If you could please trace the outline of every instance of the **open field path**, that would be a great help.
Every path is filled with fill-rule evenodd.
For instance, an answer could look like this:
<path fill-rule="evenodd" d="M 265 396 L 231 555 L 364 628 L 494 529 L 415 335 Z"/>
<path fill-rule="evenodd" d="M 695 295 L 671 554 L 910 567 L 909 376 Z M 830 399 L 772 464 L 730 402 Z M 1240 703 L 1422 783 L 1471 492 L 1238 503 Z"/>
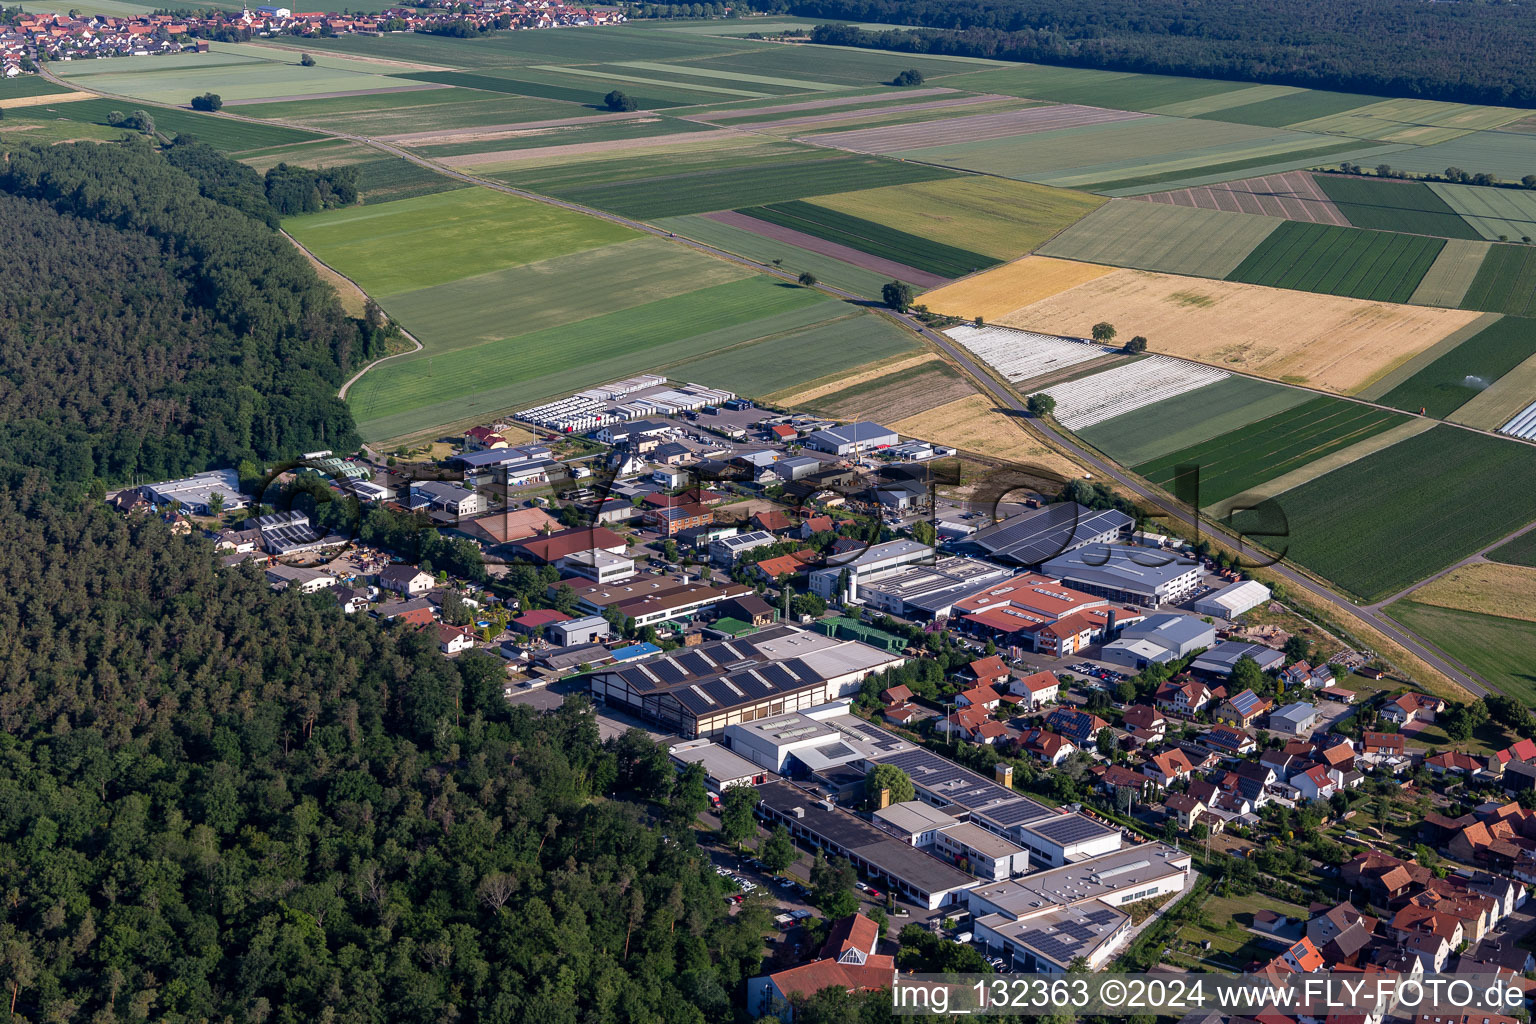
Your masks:
<path fill-rule="evenodd" d="M 1536 529 L 1536 523 L 1531 523 L 1496 540 L 1456 563 L 1368 607 L 1374 610 L 1379 610 L 1401 599 L 1408 597 L 1414 592 L 1462 567 L 1476 563 L 1488 561 L 1487 554 L 1493 550 Z"/>
<path fill-rule="evenodd" d="M 423 344 L 412 334 L 402 326 L 397 324 L 403 336 L 414 345 L 414 349 L 382 357 L 369 363 L 354 373 L 338 390 L 337 397 L 344 400 L 350 388 L 368 371 L 383 362 L 420 351 L 424 348 Z M 366 294 L 356 282 L 321 260 L 286 231 L 279 229 L 280 233 L 312 262 L 324 267 L 333 274 L 349 283 L 361 293 Z"/>
<path fill-rule="evenodd" d="M 1247 550 L 1242 538 L 1218 524 L 1211 523 L 1151 485 L 1135 478 L 1113 463 L 1091 451 L 1048 421 L 1029 417 L 1022 399 L 1002 386 L 956 343 L 908 314 L 883 309 L 878 312 L 903 325 L 935 346 L 972 377 L 984 394 L 1024 420 L 1060 451 L 1110 480 L 1193 532 L 1213 534 L 1236 550 Z M 1286 583 L 1357 618 L 1473 696 L 1480 697 L 1491 692 L 1485 679 L 1457 664 L 1435 646 L 1384 615 L 1377 608 L 1360 605 L 1315 578 L 1284 562 L 1276 562 L 1267 569 Z M 789 282 L 797 275 L 651 226 L 642 222 L 446 168 L 405 149 L 365 136 L 334 132 L 334 137 L 359 142 L 455 179 L 596 217 L 651 235 L 668 238 L 699 251 Z M 860 296 L 822 284 L 820 290 L 865 307 L 871 305 Z M 218 116 L 259 124 L 281 124 L 222 111 Z M 42 75 L 57 84 L 62 84 L 45 67 Z M 367 369 L 343 385 L 348 388 Z"/>

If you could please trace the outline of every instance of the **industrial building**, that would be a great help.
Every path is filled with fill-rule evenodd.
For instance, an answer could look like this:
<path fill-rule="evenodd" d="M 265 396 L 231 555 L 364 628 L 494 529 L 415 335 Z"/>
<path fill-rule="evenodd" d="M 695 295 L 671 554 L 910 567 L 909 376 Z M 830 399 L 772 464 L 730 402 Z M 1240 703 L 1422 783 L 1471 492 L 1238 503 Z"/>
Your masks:
<path fill-rule="evenodd" d="M 1276 672 L 1284 666 L 1284 655 L 1279 651 L 1259 644 L 1236 641 L 1223 641 L 1209 648 L 1192 661 L 1190 667 L 1197 671 L 1225 677 L 1230 676 L 1238 661 L 1244 657 L 1252 658 L 1264 672 Z"/>
<path fill-rule="evenodd" d="M 1109 600 L 1076 590 L 1046 576 L 1028 573 L 993 584 L 957 602 L 953 610 L 966 630 L 995 640 L 1000 644 L 1060 657 L 1073 655 L 1119 626 L 1140 621 L 1144 615 L 1139 609 L 1111 606 Z"/>
<path fill-rule="evenodd" d="M 1117 510 L 1093 510 L 1074 502 L 1060 502 L 1031 510 L 975 532 L 965 542 L 992 557 L 1023 566 L 1036 566 L 1058 556 L 1094 543 L 1110 543 L 1125 536 L 1135 524 L 1131 517 Z"/>
<path fill-rule="evenodd" d="M 919 798 L 959 820 L 968 820 L 1028 850 L 1031 863 L 1054 867 L 1119 849 L 1120 832 L 1079 814 L 1061 813 L 1005 786 L 993 782 L 927 750 L 915 748 L 866 758 L 857 765 L 867 772 L 877 763 L 888 763 L 902 769 L 912 781 Z"/>
<path fill-rule="evenodd" d="M 1182 658 L 1199 649 L 1211 647 L 1215 643 L 1216 633 L 1213 625 L 1193 616 L 1164 613 L 1149 616 L 1120 630 L 1118 638 L 1102 646 L 1100 660 L 1138 671 L 1150 664 L 1162 664 Z"/>
<path fill-rule="evenodd" d="M 641 627 L 689 616 L 723 601 L 753 593 L 753 588 L 727 581 L 717 586 L 693 580 L 685 574 L 674 577 L 639 577 L 614 583 L 588 583 L 574 586 L 577 607 L 588 614 L 601 615 L 612 606 Z M 564 580 L 549 587 L 550 597 L 555 596 L 560 586 L 570 586 L 576 581 Z"/>
<path fill-rule="evenodd" d="M 1051 559 L 1042 565 L 1041 570 L 1077 589 L 1118 602 L 1146 606 L 1178 602 L 1187 598 L 1198 585 L 1202 571 L 1198 562 L 1170 552 L 1155 549 L 1098 543 L 1092 543 Z"/>
<path fill-rule="evenodd" d="M 848 700 L 837 700 L 819 706 L 728 726 L 722 739 L 725 746 L 756 764 L 779 774 L 792 776 L 821 775 L 864 758 L 913 749 L 911 744 L 850 714 Z"/>
<path fill-rule="evenodd" d="M 976 941 L 1009 960 L 1012 971 L 1065 974 L 1080 957 L 1092 971 L 1100 969 L 1123 945 L 1131 929 L 1131 917 L 1121 908 L 1140 901 L 1185 890 L 1192 860 L 1189 854 L 1162 843 L 1142 843 L 1057 869 L 972 888 L 965 893 Z"/>
<path fill-rule="evenodd" d="M 933 548 L 913 540 L 899 539 L 873 545 L 852 558 L 834 556 L 832 560 L 836 563 L 809 573 L 809 588 L 811 592 L 827 600 L 859 601 L 859 589 L 863 580 L 901 566 L 929 559 L 935 555 Z M 846 571 L 848 579 L 846 593 L 838 595 L 839 582 Z"/>
<path fill-rule="evenodd" d="M 218 494 L 223 511 L 243 509 L 250 505 L 250 498 L 239 491 L 239 475 L 234 469 L 220 469 L 197 474 L 187 478 L 144 485 L 139 488 L 142 497 L 158 506 L 176 505 L 189 514 L 205 516 L 212 514 L 212 506 Z"/>
<path fill-rule="evenodd" d="M 1196 614 L 1213 616 L 1232 620 L 1270 600 L 1271 589 L 1256 581 L 1250 580 L 1231 585 L 1216 592 L 1197 599 L 1190 607 Z"/>
<path fill-rule="evenodd" d="M 945 555 L 931 565 L 906 565 L 864 575 L 859 582 L 860 597 L 865 605 L 874 610 L 909 619 L 930 619 L 949 616 L 957 602 L 1008 576 L 1008 570 L 977 559 Z"/>
<path fill-rule="evenodd" d="M 706 739 L 693 739 L 669 747 L 670 757 L 681 767 L 695 762 L 704 766 L 708 788 L 719 795 L 733 786 L 757 786 L 769 780 L 769 773 L 757 765 Z"/>
<path fill-rule="evenodd" d="M 965 891 L 981 884 L 977 878 L 892 836 L 810 792 L 783 781 L 772 781 L 756 788 L 761 798 L 757 812 L 770 825 L 783 824 L 794 837 L 836 856 L 842 856 L 871 877 L 881 879 L 904 898 L 930 910 L 957 903 Z"/>
<path fill-rule="evenodd" d="M 813 708 L 854 693 L 867 675 L 904 664 L 905 658 L 855 641 L 840 640 L 787 626 L 777 626 L 737 639 L 717 641 L 674 651 L 666 657 L 595 673 L 590 678 L 591 693 L 598 700 L 629 710 L 687 738 L 723 735 L 729 726 Z"/>
<path fill-rule="evenodd" d="M 734 566 L 740 557 L 747 552 L 776 543 L 778 538 L 763 529 L 749 532 L 725 536 L 711 541 L 708 548 L 711 562 L 727 567 Z"/>
<path fill-rule="evenodd" d="M 891 446 L 900 442 L 897 433 L 879 424 L 867 421 L 831 427 L 813 432 L 806 440 L 807 446 L 833 455 L 844 456 Z"/>

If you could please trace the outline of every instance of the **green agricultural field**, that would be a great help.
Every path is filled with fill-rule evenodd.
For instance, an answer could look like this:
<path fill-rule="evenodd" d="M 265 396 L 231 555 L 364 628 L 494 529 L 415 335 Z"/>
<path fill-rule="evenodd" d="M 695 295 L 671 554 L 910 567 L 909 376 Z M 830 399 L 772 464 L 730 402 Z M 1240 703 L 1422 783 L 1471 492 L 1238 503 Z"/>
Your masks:
<path fill-rule="evenodd" d="M 120 141 L 126 134 L 123 130 L 87 123 L 54 118 L 36 119 L 24 115 L 31 111 L 10 111 L 0 122 L 0 145 L 47 145 L 60 142 L 88 140 L 105 141 Z"/>
<path fill-rule="evenodd" d="M 150 74 L 206 70 L 210 68 L 258 64 L 264 59 L 260 56 L 244 54 L 219 43 L 218 48 L 203 53 L 191 52 L 157 55 L 146 59 L 134 58 L 124 59 L 118 58 L 73 61 L 54 64 L 49 70 L 54 74 L 70 80 L 84 80 L 83 84 L 90 85 L 90 78 L 103 75 L 120 75 L 125 73 Z"/>
<path fill-rule="evenodd" d="M 1450 239 L 1409 299 L 1412 304 L 1459 308 L 1490 249 L 1490 242 Z"/>
<path fill-rule="evenodd" d="M 1101 205 L 1105 200 L 1091 194 L 1047 187 L 1003 178 L 974 175 L 813 197 L 813 204 L 877 222 L 888 222 L 935 241 L 980 252 L 1006 261 L 1026 254 Z"/>
<path fill-rule="evenodd" d="M 1383 396 L 1380 403 L 1409 411 L 1424 409 L 1428 415 L 1445 418 L 1536 352 L 1536 321 L 1507 315 L 1446 353 Z"/>
<path fill-rule="evenodd" d="M 1463 217 L 1482 238 L 1494 241 L 1504 240 L 1519 241 L 1536 237 L 1536 192 L 1523 189 L 1486 187 L 1435 183 L 1427 186 L 1444 200 L 1450 208 Z"/>
<path fill-rule="evenodd" d="M 12 79 L 0 79 L 0 103 L 6 100 L 67 92 L 68 88 L 56 85 L 48 80 L 35 75 L 23 75 Z"/>
<path fill-rule="evenodd" d="M 911 335 L 885 318 L 866 311 L 805 328 L 795 332 L 714 353 L 680 364 L 669 372 L 677 378 L 728 389 L 756 398 L 824 376 L 918 348 Z"/>
<path fill-rule="evenodd" d="M 237 152 L 321 138 L 314 133 L 292 128 L 237 121 L 189 111 L 136 103 L 130 100 L 95 99 L 27 108 L 27 116 L 36 119 L 58 118 L 90 124 L 107 126 L 108 116 L 113 111 L 128 113 L 136 109 L 145 109 L 153 118 L 159 131 L 174 136 L 186 133 L 227 152 Z"/>
<path fill-rule="evenodd" d="M 1312 392 L 1234 374 L 1205 387 L 1170 398 L 1077 431 L 1078 435 L 1121 464 L 1131 466 L 1151 461 L 1239 429 L 1312 400 Z"/>
<path fill-rule="evenodd" d="M 230 109 L 243 116 L 292 122 L 332 131 L 376 136 L 574 118 L 598 114 L 596 109 L 578 104 L 465 89 L 435 88 L 400 92 L 269 103 L 242 104 Z"/>
<path fill-rule="evenodd" d="M 1080 186 L 1113 196 L 1134 196 L 1175 188 L 1219 183 L 1241 178 L 1250 178 L 1316 166 L 1328 162 L 1328 158 L 1355 160 L 1373 159 L 1384 153 L 1392 153 L 1403 147 L 1379 146 L 1361 150 L 1360 142 L 1309 143 L 1273 154 L 1266 153 L 1186 166 L 1176 164 L 1166 169 Z"/>
<path fill-rule="evenodd" d="M 999 261 L 978 253 L 932 241 L 873 222 L 801 201 L 794 201 L 746 208 L 736 211 L 751 217 L 853 248 L 866 253 L 945 277 L 956 278 L 996 265 Z"/>
<path fill-rule="evenodd" d="M 1536 315 L 1536 248 L 1519 245 L 1493 245 L 1484 258 L 1461 304 L 1462 308 L 1484 310 L 1522 316 Z"/>
<path fill-rule="evenodd" d="M 619 243 L 575 252 L 392 295 L 382 302 L 388 314 L 407 325 L 434 356 L 557 326 L 753 276 L 749 270 L 662 239 L 642 236 Z M 472 263 L 463 268 L 473 273 Z"/>
<path fill-rule="evenodd" d="M 1422 174 L 1442 174 L 1447 167 L 1459 167 L 1471 173 L 1488 173 L 1509 181 L 1518 181 L 1526 174 L 1536 173 L 1536 135 L 1503 131 L 1478 131 L 1446 142 L 1409 148 L 1393 153 L 1387 161 L 1394 168 Z"/>
<path fill-rule="evenodd" d="M 991 92 L 1063 103 L 1072 103 L 1126 110 L 1149 111 L 1154 107 L 1219 95 L 1243 86 L 1222 81 L 1024 64 L 979 72 L 947 84 L 977 92 Z"/>
<path fill-rule="evenodd" d="M 1489 552 L 1486 557 L 1494 561 L 1525 566 L 1536 567 L 1536 530 L 1532 530 Z"/>
<path fill-rule="evenodd" d="M 1407 417 L 1351 402 L 1319 396 L 1307 402 L 1219 436 L 1135 466 L 1137 473 L 1171 491 L 1176 466 L 1199 465 L 1201 506 L 1215 504 L 1405 422 Z"/>
<path fill-rule="evenodd" d="M 488 154 L 487 162 L 493 159 L 489 154 L 518 150 L 645 138 L 666 135 L 712 131 L 713 126 L 669 117 L 645 116 L 629 120 L 566 124 L 495 133 L 478 133 L 475 141 L 445 142 L 411 147 L 417 152 L 428 157 L 466 156 L 481 153 Z"/>
<path fill-rule="evenodd" d="M 813 91 L 835 90 L 840 87 L 826 83 L 786 84 L 786 80 L 773 79 L 766 76 L 737 76 L 727 72 L 704 69 L 691 69 L 686 66 L 641 62 L 623 62 L 564 67 L 557 65 L 533 65 L 535 70 L 584 79 L 600 79 L 615 82 L 620 89 L 632 85 L 705 94 L 704 103 L 710 95 L 726 99 L 782 96 Z"/>
<path fill-rule="evenodd" d="M 1177 274 L 1225 279 L 1281 222 L 1275 218 L 1122 199 L 1109 202 L 1038 249 L 1040 255 Z"/>
<path fill-rule="evenodd" d="M 1292 166 L 1304 166 L 1336 148 L 1354 149 L 1359 146 L 1301 132 L 1155 115 L 1137 119 L 1108 122 L 1010 137 L 902 150 L 890 155 L 1062 187 L 1111 192 L 1231 170 L 1291 162 Z"/>
<path fill-rule="evenodd" d="M 909 96 L 906 90 L 883 90 L 875 92 L 857 89 L 841 93 L 835 97 L 819 96 L 787 101 L 738 101 L 727 103 L 709 104 L 673 111 L 683 116 L 696 116 L 711 122 L 738 127 L 834 113 L 858 113 L 876 116 L 892 107 L 906 107 L 912 104 L 946 99 L 963 98 L 965 94 Z M 814 107 L 785 111 L 777 108 L 803 102 L 816 103 Z"/>
<path fill-rule="evenodd" d="M 1229 275 L 1226 280 L 1384 301 L 1407 302 L 1445 244 L 1444 239 L 1289 221 L 1284 221 Z"/>
<path fill-rule="evenodd" d="M 351 278 L 377 299 L 458 279 L 472 272 L 485 273 L 623 241 L 637 236 L 629 229 L 552 206 L 487 189 L 470 188 L 377 206 L 350 207 L 287 220 L 284 227 L 323 261 Z"/>
<path fill-rule="evenodd" d="M 692 67 L 817 81 L 847 87 L 868 87 L 887 83 L 904 69 L 918 69 L 929 81 L 939 80 L 939 84 L 970 91 L 989 91 L 969 86 L 971 71 L 1000 66 L 995 62 L 957 58 L 943 58 L 839 47 L 801 46 L 744 43 L 737 53 L 687 61 Z"/>
<path fill-rule="evenodd" d="M 764 264 L 779 260 L 782 268 L 792 273 L 811 272 L 821 283 L 873 299 L 879 297 L 884 284 L 890 280 L 889 276 L 880 274 L 730 225 L 716 222 L 699 214 L 655 220 L 657 227 Z"/>
<path fill-rule="evenodd" d="M 994 100 L 976 98 L 976 102 L 969 102 L 963 105 L 918 109 L 873 110 L 855 118 L 822 123 L 797 123 L 760 125 L 754 129 L 769 135 L 806 141 L 821 135 L 883 127 L 915 125 L 942 121 L 961 116 L 1008 113 L 1039 105 L 1035 102 L 1009 98 Z"/>
<path fill-rule="evenodd" d="M 1315 90 L 1304 90 L 1210 112 L 1190 115 L 1212 119 L 1268 127 L 1289 127 L 1308 120 L 1330 116 L 1371 104 L 1377 98 L 1363 95 Z"/>
<path fill-rule="evenodd" d="M 285 97 L 305 97 L 334 92 L 373 90 L 399 87 L 400 81 L 378 73 L 318 66 L 307 68 L 299 66 L 299 54 L 291 54 L 283 61 L 256 61 L 240 64 L 157 72 L 132 70 L 90 76 L 90 88 L 152 102 L 184 105 L 194 96 L 207 92 L 216 92 L 225 100 Z M 139 66 L 147 67 L 155 62 L 151 59 Z"/>
<path fill-rule="evenodd" d="M 1536 703 L 1536 624 L 1528 621 L 1422 604 L 1405 599 L 1394 603 L 1387 609 L 1388 614 L 1475 672 L 1500 692 L 1528 704 Z"/>
<path fill-rule="evenodd" d="M 521 64 L 580 63 L 613 60 L 662 60 L 700 58 L 752 48 L 777 49 L 773 44 L 646 30 L 632 25 L 591 31 L 575 30 L 501 32 L 475 39 L 457 39 L 416 33 L 375 37 L 353 35 L 303 40 L 306 49 L 468 68 L 507 67 Z"/>
<path fill-rule="evenodd" d="M 1313 176 L 1321 189 L 1350 222 L 1357 227 L 1463 239 L 1477 239 L 1482 237 L 1438 195 L 1423 183 L 1318 174 Z"/>
<path fill-rule="evenodd" d="M 450 178 L 399 157 L 387 154 L 360 143 L 338 140 L 332 142 L 304 143 L 263 149 L 242 154 L 241 161 L 263 173 L 279 163 L 318 168 L 348 165 L 356 165 L 360 171 L 359 186 L 363 203 L 373 205 L 469 187 L 467 183 Z"/>
<path fill-rule="evenodd" d="M 648 154 L 603 155 L 604 159 L 518 166 L 489 176 L 534 191 L 643 220 L 791 200 L 826 193 L 950 177 L 956 172 L 879 158 L 838 154 L 794 145 L 751 141 L 746 144 L 731 143 L 692 149 L 666 146 Z"/>
<path fill-rule="evenodd" d="M 488 344 L 431 357 L 424 354 L 379 365 L 355 385 L 348 398 L 364 438 L 388 438 L 477 415 L 486 416 L 532 405 L 600 382 L 643 372 L 670 373 L 673 367 L 750 342 L 779 337 L 844 314 L 848 307 L 813 290 L 783 285 L 761 275 Z"/>
<path fill-rule="evenodd" d="M 1276 529 L 1250 512 L 1235 517 L 1235 526 L 1251 530 L 1262 543 L 1366 600 L 1380 600 L 1477 551 L 1536 518 L 1536 450 L 1527 445 L 1441 425 L 1308 482 L 1276 498 L 1288 521 L 1288 537 L 1258 537 L 1258 531 Z"/>
<path fill-rule="evenodd" d="M 1385 99 L 1355 109 L 1299 123 L 1295 126 L 1304 130 L 1427 147 L 1457 139 L 1469 132 L 1491 129 L 1525 116 L 1525 112 L 1515 108 L 1497 107 L 1419 99 Z"/>
<path fill-rule="evenodd" d="M 560 101 L 588 106 L 595 112 L 601 108 L 603 97 L 619 83 L 585 82 L 572 79 L 566 84 L 507 77 L 485 72 L 432 71 L 396 75 L 396 79 L 437 83 L 467 89 Z M 667 96 L 656 90 L 625 88 L 625 92 L 643 109 L 660 109 L 699 102 L 698 98 L 682 99 Z"/>

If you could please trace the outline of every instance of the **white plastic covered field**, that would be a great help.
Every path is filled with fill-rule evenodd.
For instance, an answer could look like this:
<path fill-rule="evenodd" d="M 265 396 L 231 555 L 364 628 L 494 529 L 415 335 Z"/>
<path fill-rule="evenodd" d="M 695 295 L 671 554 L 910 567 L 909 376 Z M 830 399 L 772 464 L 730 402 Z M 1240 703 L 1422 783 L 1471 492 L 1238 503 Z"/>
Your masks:
<path fill-rule="evenodd" d="M 1112 351 L 1097 344 L 1002 327 L 978 327 L 967 325 L 950 329 L 945 332 L 949 337 L 963 345 L 1011 382 L 1025 381 L 1074 365 L 1102 357 Z"/>
<path fill-rule="evenodd" d="M 1050 387 L 1043 391 L 1056 400 L 1055 419 L 1070 429 L 1077 430 L 1211 384 L 1231 376 L 1225 371 L 1174 358 L 1154 355 L 1134 362 L 1114 367 L 1103 372 Z"/>

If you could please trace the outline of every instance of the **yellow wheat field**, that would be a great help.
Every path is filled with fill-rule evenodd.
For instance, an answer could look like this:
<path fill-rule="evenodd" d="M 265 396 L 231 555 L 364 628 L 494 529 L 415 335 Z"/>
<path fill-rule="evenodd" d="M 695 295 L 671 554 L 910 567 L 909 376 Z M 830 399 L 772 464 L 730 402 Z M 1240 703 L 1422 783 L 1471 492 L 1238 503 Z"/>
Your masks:
<path fill-rule="evenodd" d="M 64 103 L 97 98 L 96 94 L 87 92 L 74 91 L 70 92 L 27 96 L 11 97 L 0 100 L 0 108 L 11 109 L 17 109 L 35 106 L 55 105 Z"/>
<path fill-rule="evenodd" d="M 799 405 L 890 374 L 894 374 L 939 359 L 935 353 L 926 352 L 915 355 L 906 356 L 872 365 L 868 364 L 844 375 L 823 378 L 808 385 L 789 389 L 766 397 L 776 404 L 791 406 Z"/>
<path fill-rule="evenodd" d="M 1052 334 L 1087 338 L 1094 324 L 1109 321 L 1123 339 L 1140 334 L 1148 338 L 1149 350 L 1265 377 L 1350 394 L 1482 315 L 1475 311 L 1426 308 L 1120 268 L 991 319 L 994 323 Z"/>
<path fill-rule="evenodd" d="M 1413 602 L 1536 622 L 1536 568 L 1488 562 L 1464 565 L 1410 594 Z"/>
<path fill-rule="evenodd" d="M 1083 469 L 1046 446 L 1025 430 L 1015 415 L 999 410 L 993 400 L 980 394 L 974 394 L 889 424 L 899 434 L 953 447 L 965 452 L 1005 459 L 1043 469 L 1067 479 L 1083 476 Z"/>
<path fill-rule="evenodd" d="M 1029 305 L 1098 278 L 1115 272 L 1114 268 L 1037 256 L 1028 257 L 922 294 L 921 303 L 933 311 L 970 320 L 979 315 L 989 321 L 998 320 Z"/>

